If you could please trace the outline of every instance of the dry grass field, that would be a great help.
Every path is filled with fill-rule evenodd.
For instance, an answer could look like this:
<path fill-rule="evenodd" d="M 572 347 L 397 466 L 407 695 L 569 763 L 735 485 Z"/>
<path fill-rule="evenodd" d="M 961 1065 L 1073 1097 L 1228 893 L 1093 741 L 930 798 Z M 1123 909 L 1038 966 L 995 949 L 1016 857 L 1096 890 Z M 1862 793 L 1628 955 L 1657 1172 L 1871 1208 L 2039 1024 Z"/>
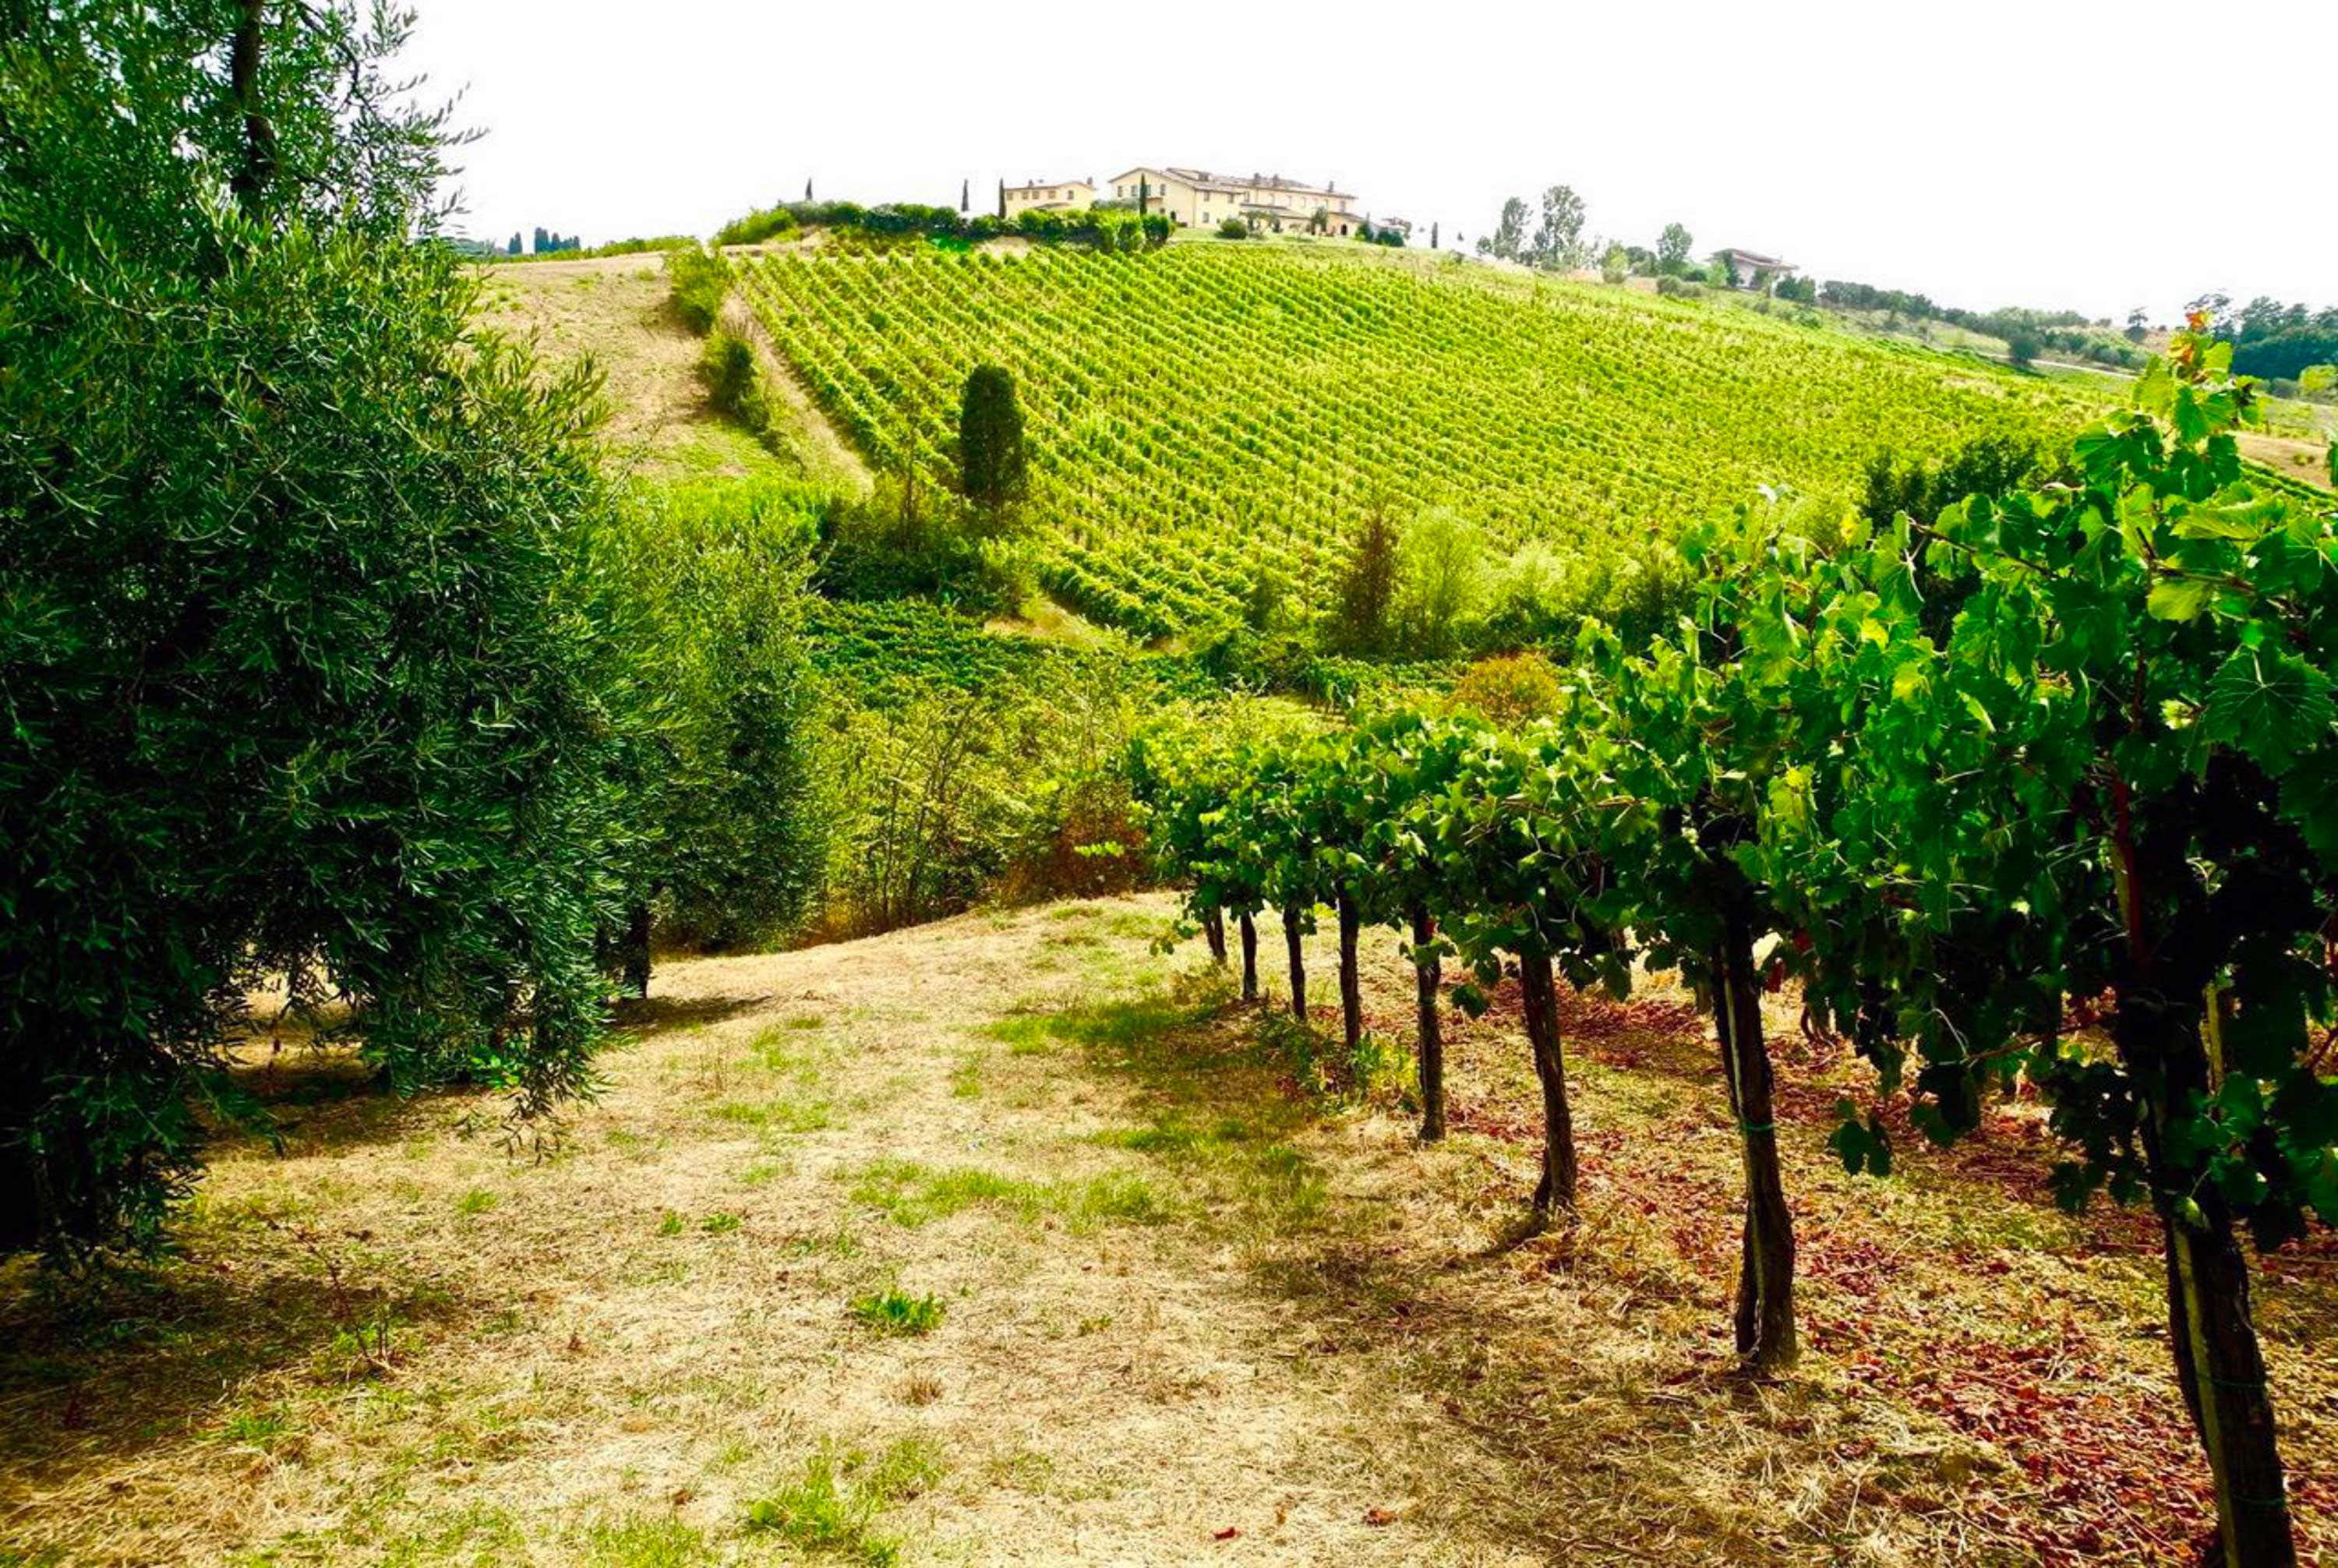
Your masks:
<path fill-rule="evenodd" d="M 1846 1068 L 1776 1001 L 1789 1177 L 1803 1247 L 1803 1365 L 1769 1385 L 1737 1377 L 1725 1341 L 1736 1156 L 1710 1046 L 1680 995 L 1566 1004 L 1586 1172 L 1582 1226 L 1543 1237 L 1518 1230 L 1537 1133 L 1513 995 L 1456 1033 L 1453 1139 L 1417 1146 L 1399 1074 L 1361 1091 L 1317 1048 L 1237 1006 L 1196 951 L 1152 952 L 1171 906 L 1156 896 L 984 914 L 850 945 L 670 965 L 604 1060 L 606 1092 L 570 1115 L 556 1145 L 509 1149 L 486 1097 L 385 1098 L 345 1059 L 254 1041 L 242 1077 L 282 1118 L 282 1138 L 221 1146 L 178 1259 L 80 1311 L 23 1271 L 0 1276 L 0 1563 L 130 1564 L 1270 1563 L 2186 1563 L 2207 1516 L 2201 1466 L 2169 1385 L 2150 1229 L 2130 1214 L 2065 1218 L 2043 1200 L 2044 1152 L 2027 1106 L 1997 1112 L 1988 1139 L 1944 1157 L 1913 1144 L 1889 1180 L 1845 1178 L 1822 1146 Z M 2266 1267 L 2260 1299 L 2311 1561 L 2338 1551 L 2338 1262 L 2327 1250 Z M 1403 1037 L 1409 977 L 1385 939 L 1366 965 L 1373 1027 Z"/>

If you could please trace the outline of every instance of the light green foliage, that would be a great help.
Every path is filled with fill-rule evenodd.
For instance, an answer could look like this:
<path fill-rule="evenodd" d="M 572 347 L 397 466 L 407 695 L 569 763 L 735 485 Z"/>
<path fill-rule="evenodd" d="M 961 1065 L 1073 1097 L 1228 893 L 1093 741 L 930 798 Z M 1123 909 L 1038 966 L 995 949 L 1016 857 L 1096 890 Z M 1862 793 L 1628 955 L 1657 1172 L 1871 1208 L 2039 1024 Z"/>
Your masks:
<path fill-rule="evenodd" d="M 673 311 L 689 329 L 702 336 L 712 332 L 732 285 L 731 267 L 719 251 L 710 251 L 693 242 L 667 251 L 664 258 Z"/>
<path fill-rule="evenodd" d="M 1150 633 L 1237 619 L 1252 583 L 1270 570 L 1320 603 L 1374 496 L 1390 496 L 1403 514 L 1444 504 L 1481 532 L 1495 554 L 1545 537 L 1584 555 L 1633 554 L 1676 521 L 1730 505 L 1764 483 L 1847 490 L 1869 452 L 1888 443 L 1929 448 L 2081 408 L 2078 394 L 1977 370 L 1960 376 L 1922 353 L 1827 340 L 1744 313 L 1717 318 L 1617 292 L 1550 288 L 1533 299 L 1505 287 L 1274 249 L 1176 245 L 1143 258 L 1047 250 L 1023 257 L 902 255 L 878 260 L 769 257 L 745 270 L 745 292 L 828 414 L 887 472 L 911 463 L 938 487 L 954 476 L 958 388 L 977 360 L 1012 371 L 1029 434 L 1031 506 L 1046 586 L 1094 617 Z"/>
<path fill-rule="evenodd" d="M 2100 1189 L 2158 1210 L 2173 1270 L 2169 1340 L 2217 1481 L 2227 1563 L 2293 1561 L 2263 1363 L 2248 1318 L 2244 1226 L 2268 1250 L 2338 1217 L 2338 1087 L 2325 1058 L 2338 1008 L 2324 939 L 2338 886 L 2338 512 L 2325 497 L 2247 474 L 2232 435 L 2259 396 L 2196 324 L 2138 384 L 2136 409 L 2078 437 L 2063 474 L 2030 482 L 2035 458 L 1999 450 L 1873 484 L 1869 514 L 1791 496 L 1686 532 L 1679 546 L 1695 587 L 1674 629 L 1645 643 L 1594 631 L 1554 712 L 1515 735 L 1397 712 L 1339 736 L 1238 750 L 1149 735 L 1134 766 L 1164 864 L 1190 875 L 1196 910 L 1244 895 L 1236 869 L 1311 858 L 1354 897 L 1387 899 L 1411 876 L 1465 956 L 1542 953 L 1622 994 L 1627 935 L 1654 963 L 1683 968 L 1714 1007 L 1749 1171 L 1738 1345 L 1792 1352 L 1792 1239 L 1778 1176 L 1754 943 L 1777 937 L 1771 975 L 1800 975 L 1808 1002 L 1913 1098 L 1916 1124 L 1942 1142 L 1975 1129 L 1989 1088 L 2024 1079 L 2042 1094 L 2069 1153 L 2057 1185 L 2073 1205 Z M 1833 1146 L 1852 1170 L 1888 1168 L 1882 1124 L 1849 1102 Z M 1943 505 L 1960 467 L 1995 480 Z M 1926 514 L 1873 502 L 1904 491 Z M 2107 1039 L 2070 1038 L 2069 1015 Z"/>
<path fill-rule="evenodd" d="M 805 1463 L 801 1477 L 751 1505 L 746 1521 L 750 1531 L 774 1533 L 802 1553 L 887 1568 L 899 1561 L 902 1543 L 877 1528 L 885 1510 L 924 1494 L 941 1480 L 948 1467 L 932 1446 L 921 1439 L 904 1438 L 874 1455 L 858 1448 L 824 1447 Z"/>
<path fill-rule="evenodd" d="M 915 1336 L 928 1333 L 939 1327 L 946 1308 L 931 1295 L 910 1297 L 895 1287 L 857 1298 L 851 1304 L 851 1312 L 860 1322 L 882 1333 Z"/>

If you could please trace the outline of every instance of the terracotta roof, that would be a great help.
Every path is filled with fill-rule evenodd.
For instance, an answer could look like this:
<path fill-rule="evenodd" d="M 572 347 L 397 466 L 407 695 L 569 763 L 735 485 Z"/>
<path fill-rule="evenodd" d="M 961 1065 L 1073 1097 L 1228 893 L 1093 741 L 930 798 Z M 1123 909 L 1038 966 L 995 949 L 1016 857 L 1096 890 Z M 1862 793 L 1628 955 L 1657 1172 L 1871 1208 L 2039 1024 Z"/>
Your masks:
<path fill-rule="evenodd" d="M 1762 270 L 1792 270 L 1795 264 L 1740 248 L 1727 248 L 1720 253 L 1734 260 Z"/>
<path fill-rule="evenodd" d="M 1081 178 L 1049 181 L 1036 181 L 1025 183 L 1007 185 L 1006 189 L 1009 194 L 1039 190 L 1045 190 L 1073 186 L 1086 187 L 1092 190 L 1095 188 L 1091 181 Z"/>

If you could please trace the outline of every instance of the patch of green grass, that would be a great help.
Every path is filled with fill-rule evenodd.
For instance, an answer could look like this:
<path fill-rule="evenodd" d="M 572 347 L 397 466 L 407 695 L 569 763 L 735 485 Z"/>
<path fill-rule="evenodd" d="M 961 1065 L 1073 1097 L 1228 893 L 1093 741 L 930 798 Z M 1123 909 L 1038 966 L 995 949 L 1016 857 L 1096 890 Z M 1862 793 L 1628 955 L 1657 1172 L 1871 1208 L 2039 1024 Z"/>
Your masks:
<path fill-rule="evenodd" d="M 820 1131 L 835 1125 L 830 1104 L 823 1101 L 801 1102 L 787 1099 L 775 1099 L 755 1102 L 733 1101 L 715 1106 L 712 1114 L 719 1120 L 781 1133 L 798 1133 Z"/>
<path fill-rule="evenodd" d="M 1091 1141 L 1105 1146 L 1174 1158 L 1197 1158 L 1221 1155 L 1249 1143 L 1255 1134 L 1248 1123 L 1236 1117 L 1223 1117 L 1205 1126 L 1191 1122 L 1173 1113 L 1144 1127 L 1108 1130 L 1092 1135 Z"/>
<path fill-rule="evenodd" d="M 1083 1181 L 1036 1182 L 972 1167 L 936 1168 L 908 1161 L 882 1161 L 847 1173 L 854 1200 L 877 1208 L 903 1227 L 916 1228 L 975 1207 L 1002 1210 L 1029 1223 L 1051 1217 L 1077 1228 L 1103 1222 L 1156 1223 L 1170 1217 L 1171 1206 L 1134 1172 L 1112 1172 Z"/>
<path fill-rule="evenodd" d="M 592 1525 L 584 1534 L 584 1561 L 597 1568 L 693 1568 L 722 1560 L 702 1531 L 673 1519 L 633 1519 Z"/>
<path fill-rule="evenodd" d="M 851 1314 L 863 1324 L 885 1334 L 919 1336 L 940 1327 L 946 1307 L 931 1295 L 910 1297 L 895 1287 L 857 1298 L 850 1304 Z"/>
<path fill-rule="evenodd" d="M 764 1159 L 753 1161 L 742 1171 L 739 1178 L 742 1185 L 753 1188 L 763 1187 L 785 1173 L 788 1166 L 776 1160 Z"/>
<path fill-rule="evenodd" d="M 817 1014 L 801 1014 L 789 1017 L 781 1026 L 789 1031 L 800 1032 L 818 1030 L 826 1026 L 826 1018 Z"/>
<path fill-rule="evenodd" d="M 938 1453 L 925 1440 L 912 1438 L 898 1441 L 878 1455 L 827 1447 L 806 1461 L 801 1476 L 750 1506 L 747 1522 L 750 1531 L 774 1533 L 803 1554 L 837 1558 L 877 1568 L 889 1568 L 900 1559 L 901 1541 L 877 1529 L 884 1510 L 929 1491 L 947 1471 Z"/>
<path fill-rule="evenodd" d="M 478 1216 L 489 1212 L 496 1207 L 499 1200 L 496 1194 L 484 1189 L 473 1189 L 461 1195 L 456 1205 L 458 1214 L 467 1217 Z"/>
<path fill-rule="evenodd" d="M 716 1211 L 706 1215 L 700 1220 L 700 1228 L 702 1232 L 712 1235 L 726 1234 L 737 1230 L 742 1222 L 739 1215 L 723 1211 Z"/>
<path fill-rule="evenodd" d="M 1049 1054 L 1056 1048 L 1057 1041 L 1053 1020 L 1046 1015 L 1017 1014 L 985 1026 L 984 1034 L 1008 1045 L 1010 1056 Z"/>
<path fill-rule="evenodd" d="M 506 1511 L 486 1504 L 473 1504 L 408 1530 L 385 1542 L 378 1561 L 387 1568 L 439 1568 L 457 1563 L 484 1568 L 527 1558 L 526 1536 L 516 1520 Z"/>
<path fill-rule="evenodd" d="M 270 1408 L 240 1412 L 230 1416 L 219 1433 L 221 1440 L 228 1443 L 262 1446 L 283 1435 L 289 1429 L 289 1419 L 281 1409 Z"/>
<path fill-rule="evenodd" d="M 980 1057 L 970 1054 L 961 1059 L 952 1072 L 950 1078 L 950 1092 L 954 1098 L 977 1098 L 981 1092 Z"/>

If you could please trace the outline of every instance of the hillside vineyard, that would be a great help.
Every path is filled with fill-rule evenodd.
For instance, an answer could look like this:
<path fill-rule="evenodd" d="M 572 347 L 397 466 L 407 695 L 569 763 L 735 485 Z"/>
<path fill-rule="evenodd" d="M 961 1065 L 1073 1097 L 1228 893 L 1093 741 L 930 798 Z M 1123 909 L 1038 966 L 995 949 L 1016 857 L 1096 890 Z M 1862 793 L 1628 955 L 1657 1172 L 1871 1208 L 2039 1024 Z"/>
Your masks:
<path fill-rule="evenodd" d="M 828 413 L 879 467 L 947 484 L 954 475 L 957 400 L 970 366 L 993 361 L 1013 371 L 1030 426 L 1033 502 L 1050 589 L 1087 613 L 1145 634 L 1229 620 L 1254 576 L 1270 569 L 1305 593 L 1325 585 L 1376 496 L 1397 509 L 1450 505 L 1505 550 L 1545 539 L 1578 556 L 1745 499 L 1764 485 L 1841 490 L 1879 448 L 1932 453 L 1983 434 L 2074 420 L 2090 407 L 2070 391 L 1889 347 L 1851 343 L 1745 315 L 1578 285 L 1528 289 L 1510 279 L 1253 248 L 1178 245 L 1144 257 L 1071 251 L 768 257 L 749 266 L 744 283 L 762 321 Z"/>

